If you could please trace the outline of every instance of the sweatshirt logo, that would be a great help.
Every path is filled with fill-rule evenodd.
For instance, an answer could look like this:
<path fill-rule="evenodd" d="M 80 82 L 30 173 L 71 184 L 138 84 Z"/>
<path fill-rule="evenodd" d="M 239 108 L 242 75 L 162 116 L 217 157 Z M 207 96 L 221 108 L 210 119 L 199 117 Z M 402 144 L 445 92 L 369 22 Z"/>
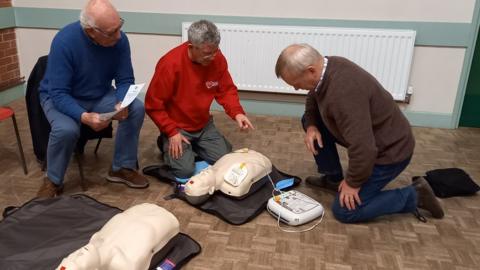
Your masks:
<path fill-rule="evenodd" d="M 205 84 L 208 89 L 215 87 L 217 87 L 219 85 L 218 81 L 206 81 L 206 83 Z"/>

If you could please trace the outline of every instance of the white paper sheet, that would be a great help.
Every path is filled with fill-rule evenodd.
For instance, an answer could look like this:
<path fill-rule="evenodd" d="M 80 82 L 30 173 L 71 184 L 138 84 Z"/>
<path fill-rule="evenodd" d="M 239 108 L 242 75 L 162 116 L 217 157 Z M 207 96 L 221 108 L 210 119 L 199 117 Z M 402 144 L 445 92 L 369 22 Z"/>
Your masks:
<path fill-rule="evenodd" d="M 142 84 L 138 84 L 130 85 L 130 86 L 120 106 L 121 110 L 122 109 L 129 106 L 138 95 L 144 87 L 145 83 L 140 83 Z M 104 113 L 99 114 L 101 120 L 103 121 L 108 120 L 115 116 L 119 111 L 120 110 L 118 110 L 110 112 Z"/>
<path fill-rule="evenodd" d="M 121 108 L 124 108 L 130 105 L 132 101 L 136 98 L 143 88 L 145 84 L 146 83 L 142 83 L 140 84 L 130 85 L 130 86 L 121 104 Z"/>

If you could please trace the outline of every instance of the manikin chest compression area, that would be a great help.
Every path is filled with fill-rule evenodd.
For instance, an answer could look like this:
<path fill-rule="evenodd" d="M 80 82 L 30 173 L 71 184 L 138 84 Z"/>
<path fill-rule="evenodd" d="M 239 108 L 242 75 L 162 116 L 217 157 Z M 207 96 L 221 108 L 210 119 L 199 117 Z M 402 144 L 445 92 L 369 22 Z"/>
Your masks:
<path fill-rule="evenodd" d="M 144 203 L 132 207 L 123 212 L 116 215 L 109 220 L 101 229 L 92 236 L 88 244 L 82 247 L 63 259 L 57 270 L 143 270 L 148 269 L 153 255 L 165 246 L 173 237 L 179 233 L 179 223 L 176 217 L 171 213 L 165 209 L 154 204 Z"/>
<path fill-rule="evenodd" d="M 186 200 L 193 205 L 200 204 L 207 200 L 214 192 L 218 190 L 223 193 L 232 197 L 241 198 L 254 191 L 256 183 L 272 171 L 272 164 L 270 160 L 260 153 L 249 149 L 241 149 L 225 155 L 221 158 L 213 165 L 208 167 L 195 176 L 191 177 L 184 187 L 184 192 Z"/>

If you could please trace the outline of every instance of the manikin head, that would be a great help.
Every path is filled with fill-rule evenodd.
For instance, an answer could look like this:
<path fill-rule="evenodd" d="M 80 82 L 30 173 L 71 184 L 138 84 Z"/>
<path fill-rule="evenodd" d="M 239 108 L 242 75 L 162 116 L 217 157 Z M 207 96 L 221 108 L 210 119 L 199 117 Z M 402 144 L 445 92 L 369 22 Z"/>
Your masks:
<path fill-rule="evenodd" d="M 276 76 L 283 79 L 288 84 L 295 88 L 295 90 L 303 89 L 306 90 L 314 90 L 320 80 L 323 68 L 323 56 L 314 48 L 307 44 L 292 44 L 284 49 L 278 57 L 275 69 Z"/>
<path fill-rule="evenodd" d="M 205 20 L 201 20 L 191 24 L 188 30 L 188 55 L 191 60 L 195 63 L 197 63 L 203 66 L 207 66 L 214 60 L 217 53 L 219 49 L 220 38 L 220 34 L 215 24 L 209 21 Z"/>
<path fill-rule="evenodd" d="M 197 205 L 205 202 L 217 189 L 227 196 L 238 198 L 242 198 L 251 192 L 255 192 L 256 188 L 261 187 L 261 179 L 272 171 L 272 165 L 270 160 L 259 152 L 244 148 L 225 155 L 215 162 L 214 166 L 210 166 L 191 178 L 184 186 L 184 194 L 186 199 L 190 204 Z M 239 176 L 243 174 L 243 177 Z"/>
<path fill-rule="evenodd" d="M 108 0 L 90 0 L 81 12 L 80 17 L 80 22 L 82 27 L 91 40 L 97 44 L 104 47 L 110 47 L 115 45 L 121 38 L 121 28 L 124 22 L 113 5 Z"/>

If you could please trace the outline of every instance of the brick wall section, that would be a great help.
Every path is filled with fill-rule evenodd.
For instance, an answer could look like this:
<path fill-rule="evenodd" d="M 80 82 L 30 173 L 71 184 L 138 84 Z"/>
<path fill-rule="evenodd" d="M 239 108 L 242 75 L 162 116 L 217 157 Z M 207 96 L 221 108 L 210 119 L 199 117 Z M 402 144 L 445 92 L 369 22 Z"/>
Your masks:
<path fill-rule="evenodd" d="M 4 90 L 17 85 L 23 82 L 23 78 L 20 77 L 19 61 L 18 57 L 16 41 L 16 37 L 15 32 L 13 27 L 8 29 L 0 29 L 0 91 Z"/>
<path fill-rule="evenodd" d="M 12 0 L 0 0 L 0 8 L 5 7 L 10 7 L 12 6 L 11 1 Z"/>
<path fill-rule="evenodd" d="M 5 29 L 0 29 L 0 91 L 4 90 L 17 85 L 23 82 L 24 78 L 20 76 L 19 62 L 16 41 L 16 37 L 14 28 L 9 28 Z M 11 7 L 11 0 L 0 0 L 0 8 L 5 7 Z"/>

